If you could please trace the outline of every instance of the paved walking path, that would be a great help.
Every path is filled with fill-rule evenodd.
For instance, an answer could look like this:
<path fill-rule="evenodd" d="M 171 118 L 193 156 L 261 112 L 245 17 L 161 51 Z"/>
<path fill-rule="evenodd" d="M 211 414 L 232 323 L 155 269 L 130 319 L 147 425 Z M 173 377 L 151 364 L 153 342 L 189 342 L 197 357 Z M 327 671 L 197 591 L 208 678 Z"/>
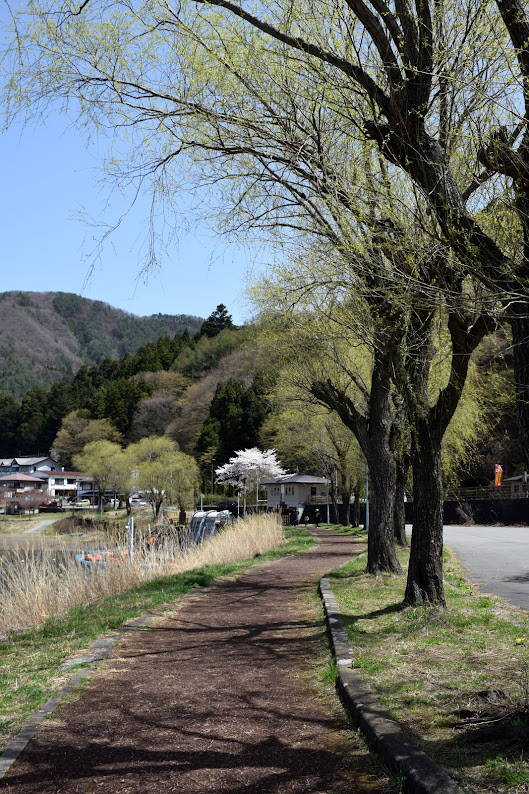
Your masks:
<path fill-rule="evenodd" d="M 315 530 L 322 544 L 311 551 L 242 573 L 236 581 L 227 581 L 187 601 L 179 610 L 130 635 L 116 647 L 111 657 L 93 676 L 79 700 L 62 706 L 40 730 L 0 785 L 16 793 L 77 794 L 147 792 L 189 794 L 300 794 L 304 792 L 363 794 L 384 790 L 384 780 L 360 741 L 349 732 L 333 695 L 322 694 L 313 665 L 321 665 L 325 631 L 312 594 L 321 575 L 341 564 L 361 549 L 354 540 L 341 534 Z"/>
<path fill-rule="evenodd" d="M 25 535 L 34 535 L 42 533 L 45 529 L 60 519 L 56 515 L 52 518 L 44 519 L 37 524 L 27 529 L 22 530 L 20 534 Z"/>

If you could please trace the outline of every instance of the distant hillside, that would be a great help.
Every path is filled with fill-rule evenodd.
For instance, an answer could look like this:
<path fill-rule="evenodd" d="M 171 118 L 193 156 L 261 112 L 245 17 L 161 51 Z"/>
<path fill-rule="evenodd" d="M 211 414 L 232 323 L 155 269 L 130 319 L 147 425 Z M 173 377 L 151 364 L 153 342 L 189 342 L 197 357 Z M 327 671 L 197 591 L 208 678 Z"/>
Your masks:
<path fill-rule="evenodd" d="M 204 321 L 196 316 L 160 314 L 142 317 L 133 315 L 102 302 L 87 299 L 71 293 L 55 292 L 40 293 L 12 291 L 0 293 L 0 394 L 10 394 L 19 400 L 35 383 L 48 389 L 54 381 L 73 376 L 83 364 L 92 365 L 106 358 L 117 359 L 128 353 L 133 354 L 142 346 L 163 336 L 171 337 L 187 328 L 192 335 Z"/>

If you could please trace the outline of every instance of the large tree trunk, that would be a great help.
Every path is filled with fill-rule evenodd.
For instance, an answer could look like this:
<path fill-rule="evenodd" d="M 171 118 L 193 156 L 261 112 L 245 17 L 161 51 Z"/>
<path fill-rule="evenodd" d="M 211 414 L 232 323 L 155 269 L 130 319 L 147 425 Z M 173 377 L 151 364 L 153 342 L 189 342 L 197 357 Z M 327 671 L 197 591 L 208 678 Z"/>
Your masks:
<path fill-rule="evenodd" d="M 350 526 L 350 506 L 352 490 L 352 480 L 348 469 L 346 457 L 344 454 L 340 460 L 340 468 L 338 476 L 339 476 L 339 481 L 338 485 L 341 499 L 340 512 L 340 523 L 344 526 Z"/>
<path fill-rule="evenodd" d="M 334 510 L 334 523 L 340 523 L 339 506 L 337 496 L 337 488 L 334 483 L 331 475 L 330 481 L 331 495 L 331 499 Z"/>
<path fill-rule="evenodd" d="M 448 324 L 452 345 L 451 373 L 446 387 L 440 391 L 436 403 L 431 406 L 428 388 L 428 379 L 433 349 L 430 338 L 430 333 L 434 310 L 415 313 L 415 334 L 417 341 L 410 364 L 410 377 L 406 399 L 412 431 L 411 457 L 413 476 L 414 517 L 407 585 L 405 593 L 405 602 L 411 604 L 445 604 L 443 584 L 443 486 L 441 458 L 442 438 L 457 407 L 466 380 L 470 356 L 489 328 L 489 320 L 482 315 L 473 322 L 463 315 L 453 311 L 449 316 Z"/>
<path fill-rule="evenodd" d="M 344 501 L 344 498 L 342 494 L 342 502 L 338 505 L 339 511 L 339 523 L 343 526 L 350 526 L 349 511 L 350 506 L 348 502 Z"/>
<path fill-rule="evenodd" d="M 394 407 L 391 400 L 394 350 L 385 340 L 389 351 L 381 343 L 375 347 L 370 393 L 368 399 L 368 415 L 361 414 L 354 402 L 345 392 L 330 381 L 312 381 L 311 390 L 314 397 L 336 413 L 344 424 L 354 433 L 367 460 L 371 479 L 371 500 L 370 529 L 368 541 L 368 558 L 367 571 L 375 575 L 381 572 L 403 573 L 397 557 L 394 540 L 394 525 L 393 510 L 395 501 L 396 465 L 392 447 L 392 424 L 395 417 Z"/>
<path fill-rule="evenodd" d="M 381 433 L 378 439 L 371 438 L 371 446 L 368 459 L 370 478 L 370 518 L 368 538 L 368 561 L 366 569 L 369 573 L 376 575 L 383 571 L 398 573 L 403 573 L 397 557 L 393 536 L 396 481 L 396 463 L 392 452 L 389 447 L 388 439 Z"/>
<path fill-rule="evenodd" d="M 360 523 L 360 490 L 357 486 L 354 491 L 354 497 L 352 519 L 352 524 L 354 527 L 358 527 Z"/>
<path fill-rule="evenodd" d="M 443 565 L 442 561 L 443 539 L 443 490 L 441 456 L 441 440 L 433 438 L 429 431 L 429 424 L 427 420 L 420 420 L 416 423 L 412 451 L 414 516 L 405 600 L 407 604 L 434 604 L 445 605 L 443 582 Z"/>

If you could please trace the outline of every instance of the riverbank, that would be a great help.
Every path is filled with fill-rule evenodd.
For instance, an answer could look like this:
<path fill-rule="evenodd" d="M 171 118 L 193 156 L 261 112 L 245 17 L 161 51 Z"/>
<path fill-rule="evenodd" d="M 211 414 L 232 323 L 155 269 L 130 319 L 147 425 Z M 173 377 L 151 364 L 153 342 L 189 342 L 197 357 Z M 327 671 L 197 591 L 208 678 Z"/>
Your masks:
<path fill-rule="evenodd" d="M 269 560 L 310 547 L 313 543 L 312 536 L 300 529 L 286 528 L 286 543 L 278 543 L 275 549 L 262 554 L 254 552 L 246 560 L 230 561 L 217 561 L 192 570 L 172 575 L 160 575 L 138 586 L 102 599 L 93 605 L 80 603 L 62 615 L 48 618 L 41 627 L 11 635 L 0 642 L 0 749 L 20 730 L 28 717 L 60 689 L 72 669 L 66 673 L 60 667 L 66 659 L 78 654 L 99 636 L 117 629 L 123 622 L 135 618 L 147 610 L 162 610 L 169 607 L 173 601 L 194 588 L 208 586 L 218 577 Z"/>

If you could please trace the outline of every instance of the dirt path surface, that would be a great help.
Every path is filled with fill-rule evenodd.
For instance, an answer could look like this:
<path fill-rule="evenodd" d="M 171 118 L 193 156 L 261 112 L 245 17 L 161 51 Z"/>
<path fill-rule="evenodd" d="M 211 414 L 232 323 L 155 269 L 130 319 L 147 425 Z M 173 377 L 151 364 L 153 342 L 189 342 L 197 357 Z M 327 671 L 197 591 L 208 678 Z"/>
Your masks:
<path fill-rule="evenodd" d="M 354 540 L 337 533 L 315 530 L 322 544 L 309 552 L 246 571 L 235 581 L 227 581 L 187 601 L 179 610 L 158 620 L 153 626 L 130 634 L 114 651 L 112 656 L 92 677 L 79 700 L 65 705 L 45 724 L 0 785 L 19 794 L 28 792 L 51 793 L 145 792 L 191 794 L 299 794 L 310 791 L 320 794 L 362 794 L 385 791 L 384 779 L 357 738 L 348 731 L 335 696 L 323 691 L 313 666 L 322 664 L 325 641 L 323 626 L 312 596 L 319 577 L 361 550 Z"/>
<path fill-rule="evenodd" d="M 34 535 L 39 534 L 60 519 L 55 516 L 53 518 L 43 519 L 37 524 L 27 529 L 22 530 L 21 535 Z"/>

